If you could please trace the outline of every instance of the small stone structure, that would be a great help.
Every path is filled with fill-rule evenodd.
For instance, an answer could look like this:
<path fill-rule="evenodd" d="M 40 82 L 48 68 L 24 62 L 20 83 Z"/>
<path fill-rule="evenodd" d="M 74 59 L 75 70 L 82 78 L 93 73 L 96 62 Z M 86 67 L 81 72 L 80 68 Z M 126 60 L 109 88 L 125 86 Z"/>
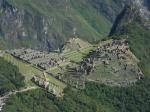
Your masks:
<path fill-rule="evenodd" d="M 57 94 L 55 88 L 56 87 L 58 86 L 54 84 L 44 80 L 45 79 L 40 78 L 36 76 L 32 76 L 34 77 L 31 79 L 35 84 L 44 89 L 50 93 L 53 93 L 51 94 L 56 95 Z"/>

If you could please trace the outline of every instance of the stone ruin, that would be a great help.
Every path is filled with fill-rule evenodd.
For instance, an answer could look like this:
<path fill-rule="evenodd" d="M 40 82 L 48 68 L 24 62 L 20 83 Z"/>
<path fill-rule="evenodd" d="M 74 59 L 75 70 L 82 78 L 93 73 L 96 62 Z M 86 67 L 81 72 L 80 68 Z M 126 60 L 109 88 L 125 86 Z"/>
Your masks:
<path fill-rule="evenodd" d="M 0 50 L 0 57 L 3 57 L 4 53 L 5 52 Z"/>
<path fill-rule="evenodd" d="M 34 65 L 44 70 L 46 70 L 53 67 L 60 67 L 58 66 L 67 60 L 63 57 L 59 56 L 54 56 L 50 53 L 41 51 L 38 51 L 30 49 L 26 49 L 22 48 L 23 49 L 19 49 L 11 50 L 10 53 L 11 55 L 30 64 Z M 57 55 L 59 54 L 54 54 Z"/>
<path fill-rule="evenodd" d="M 95 69 L 97 64 L 103 64 L 105 68 L 106 67 L 110 65 L 115 61 L 117 61 L 118 62 L 120 66 L 125 66 L 122 68 L 124 71 L 128 71 L 127 70 L 136 74 L 138 80 L 140 80 L 144 78 L 144 75 L 140 69 L 139 70 L 138 63 L 139 61 L 129 49 L 128 43 L 127 40 L 123 39 L 124 40 L 113 40 L 109 42 L 105 42 L 101 44 L 94 50 L 90 53 L 90 55 L 85 58 L 81 63 L 79 68 L 76 68 L 76 72 L 79 73 L 87 75 L 93 73 Z M 115 72 L 117 72 L 121 69 L 117 70 L 117 69 L 112 67 L 112 70 Z M 128 63 L 132 60 L 134 60 L 134 62 L 132 63 Z"/>
<path fill-rule="evenodd" d="M 34 76 L 33 76 L 32 80 L 31 78 L 32 82 L 33 82 L 40 87 L 44 88 L 46 90 L 50 93 L 54 94 L 55 96 L 56 92 L 55 87 L 57 87 L 57 85 L 51 83 L 41 78 Z"/>

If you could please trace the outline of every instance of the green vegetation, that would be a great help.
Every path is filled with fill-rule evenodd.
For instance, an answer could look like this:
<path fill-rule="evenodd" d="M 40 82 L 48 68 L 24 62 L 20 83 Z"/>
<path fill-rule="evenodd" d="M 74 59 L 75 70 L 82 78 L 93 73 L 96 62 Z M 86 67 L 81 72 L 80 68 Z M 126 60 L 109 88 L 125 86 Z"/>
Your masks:
<path fill-rule="evenodd" d="M 143 20 L 139 20 L 138 16 L 134 16 L 134 19 L 128 23 L 128 16 L 124 17 L 126 18 L 123 17 L 124 21 L 121 21 L 118 25 L 118 26 L 114 31 L 112 35 L 112 38 L 119 39 L 126 38 L 129 42 L 131 49 L 136 56 L 140 59 L 140 63 L 139 65 L 143 72 L 145 76 L 144 80 L 138 81 L 135 86 L 125 87 L 111 87 L 97 83 L 95 83 L 87 82 L 85 90 L 78 90 L 71 88 L 67 88 L 65 91 L 64 98 L 62 99 L 57 99 L 55 98 L 51 95 L 42 90 L 36 90 L 31 92 L 19 94 L 12 96 L 11 97 L 8 101 L 6 106 L 5 106 L 3 111 L 6 112 L 50 112 L 48 111 L 57 112 L 149 112 L 150 110 L 150 57 L 150 44 L 149 46 L 150 38 L 150 31 L 144 27 L 142 23 L 140 22 Z M 109 4 L 109 0 L 105 2 Z M 6 66 L 5 69 L 7 68 Z"/>
<path fill-rule="evenodd" d="M 89 54 L 89 53 L 94 47 L 93 45 L 89 43 L 78 38 L 73 38 L 69 40 L 64 46 L 60 54 L 56 53 L 58 55 L 54 57 L 56 58 L 57 56 L 59 59 L 59 55 L 65 56 L 64 57 L 67 61 L 60 64 L 59 66 L 60 66 L 64 69 L 63 72 L 68 70 L 67 67 L 71 66 L 71 68 L 76 68 L 74 67 L 80 66 L 76 63 L 80 63 L 87 54 Z M 63 71 L 59 69 L 61 68 L 55 67 L 51 68 L 46 71 L 49 72 L 53 74 L 54 75 L 58 75 L 59 73 L 64 74 L 61 72 Z"/>
<path fill-rule="evenodd" d="M 94 62 L 94 66 L 92 72 L 87 75 L 86 78 L 90 81 L 92 81 L 104 83 L 112 86 L 121 85 L 121 86 L 128 85 L 132 84 L 137 81 L 138 75 L 137 77 L 139 67 L 138 66 L 139 61 L 131 51 L 129 50 L 126 50 L 127 47 L 127 49 L 130 47 L 127 45 L 123 45 L 125 44 L 119 45 L 120 44 L 115 44 L 112 46 L 113 43 L 118 40 L 113 40 L 111 39 L 106 41 L 100 42 L 99 49 L 99 50 L 98 49 L 96 50 L 91 52 L 90 53 L 86 58 L 88 58 L 93 57 L 97 59 Z M 120 53 L 123 57 L 124 58 L 117 57 L 117 55 L 119 52 L 117 51 L 114 53 L 111 52 L 117 50 L 117 49 L 121 51 L 126 51 L 121 53 Z M 103 49 L 104 46 L 107 46 L 107 50 Z M 105 59 L 107 64 L 103 63 L 103 62 Z M 123 39 L 121 40 L 120 38 L 119 42 L 123 41 Z M 98 51 L 101 51 L 99 52 L 96 51 L 98 50 Z M 135 72 L 132 71 L 134 70 Z M 108 53 L 107 51 L 108 49 Z"/>
<path fill-rule="evenodd" d="M 1 95 L 12 90 L 14 90 L 19 89 L 19 88 L 24 86 L 24 78 L 19 71 L 17 67 L 12 65 L 10 62 L 4 61 L 4 59 L 0 58 L 0 95 Z"/>
<path fill-rule="evenodd" d="M 118 85 L 120 84 L 124 86 L 125 85 L 129 85 L 126 83 L 131 82 L 131 85 L 133 81 L 133 84 L 136 80 L 137 82 L 137 77 L 135 73 L 132 72 L 127 70 L 128 71 L 126 71 L 121 68 L 123 66 L 119 66 L 118 63 L 114 63 L 112 64 L 111 65 L 106 67 L 107 66 L 102 65 L 102 64 L 97 66 L 97 68 L 94 72 L 87 76 L 87 78 L 90 82 L 91 81 L 99 82 L 107 84 L 111 86 L 114 86 L 118 84 Z M 120 70 L 119 71 L 119 72 L 114 73 L 111 67 L 112 67 L 112 66 Z"/>
<path fill-rule="evenodd" d="M 45 112 L 50 110 L 54 112 L 63 112 L 61 111 L 68 112 L 72 112 L 76 111 L 85 112 L 89 111 L 90 112 L 149 112 L 150 98 L 150 73 L 148 67 L 149 69 L 149 59 L 146 57 L 149 56 L 149 50 L 145 51 L 145 49 L 149 49 L 149 45 L 144 43 L 149 41 L 149 32 L 143 28 L 140 24 L 136 23 L 128 25 L 129 26 L 125 28 L 132 28 L 132 30 L 127 30 L 131 33 L 127 33 L 133 38 L 128 38 L 129 42 L 130 42 L 132 51 L 134 52 L 139 59 L 141 59 L 141 63 L 140 65 L 143 70 L 144 73 L 146 78 L 135 85 L 130 87 L 111 87 L 103 85 L 96 83 L 87 83 L 86 85 L 86 89 L 82 91 L 69 88 L 71 89 L 66 89 L 65 91 L 64 100 L 56 99 L 50 95 L 41 90 L 37 90 L 29 93 L 20 94 L 16 96 L 12 96 L 10 100 L 8 102 L 4 109 L 4 112 L 15 112 L 18 110 L 22 112 L 32 112 L 33 110 L 36 112 L 45 111 Z M 119 38 L 123 38 L 127 36 L 119 36 Z M 118 36 L 114 36 L 115 38 Z"/>
<path fill-rule="evenodd" d="M 4 44 L 4 48 L 14 48 L 27 47 L 50 50 L 56 49 L 64 44 L 67 40 L 75 35 L 82 39 L 90 42 L 94 42 L 101 39 L 107 35 L 112 26 L 112 22 L 117 14 L 118 14 L 122 7 L 119 2 L 115 0 L 116 1 L 106 0 L 109 2 L 102 1 L 99 3 L 97 8 L 97 1 L 87 0 L 54 0 L 16 0 L 4 0 L 7 1 L 2 8 L 2 13 L 0 17 L 1 29 L 1 35 L 4 39 L 3 38 Z M 6 17 L 9 7 L 14 14 L 10 14 L 12 19 Z M 16 11 L 11 8 L 17 8 L 17 11 Z M 15 20 L 17 22 L 15 25 Z M 5 10 L 7 10 L 5 14 Z M 122 2 L 121 0 L 118 1 Z"/>
<path fill-rule="evenodd" d="M 5 106 L 4 111 L 5 112 L 14 112 L 18 111 L 23 112 L 50 112 L 48 111 L 57 112 L 76 112 L 74 111 L 83 112 L 102 112 L 105 110 L 107 110 L 109 112 L 108 110 L 112 108 L 110 107 L 104 109 L 105 105 L 104 107 L 101 103 L 97 103 L 97 101 L 91 98 L 84 94 L 84 92 L 79 92 L 75 90 L 67 89 L 65 95 L 64 99 L 57 99 L 53 98 L 50 94 L 46 93 L 45 92 L 41 90 L 37 90 L 29 93 L 19 94 L 16 96 L 12 96 L 8 102 L 7 106 Z"/>
<path fill-rule="evenodd" d="M 18 111 L 23 112 L 50 112 L 48 111 L 57 112 L 77 112 L 75 111 L 82 112 L 142 112 L 147 112 L 149 111 L 150 99 L 150 83 L 149 79 L 146 79 L 141 82 L 138 82 L 137 85 L 129 87 L 121 87 L 123 88 L 115 87 L 110 87 L 99 84 L 93 83 L 87 83 L 86 88 L 84 91 L 69 89 L 69 88 L 65 90 L 65 94 L 63 99 L 57 99 L 53 97 L 49 94 L 41 90 L 37 90 L 30 92 L 16 95 L 11 97 L 8 102 L 4 109 L 4 112 L 14 112 Z"/>
<path fill-rule="evenodd" d="M 44 78 L 43 71 L 28 64 L 19 60 L 18 60 L 9 54 L 6 53 L 4 56 L 4 59 L 10 62 L 18 67 L 19 72 L 23 74 L 25 78 L 26 85 L 28 86 L 33 85 L 30 80 L 34 75 L 39 77 Z M 48 81 L 58 86 L 58 87 L 55 88 L 55 89 L 57 93 L 58 94 L 62 92 L 63 92 L 63 90 L 66 86 L 65 84 L 56 79 L 49 75 L 47 75 Z"/>
<path fill-rule="evenodd" d="M 118 112 L 139 112 L 144 111 L 142 112 L 147 112 L 149 111 L 150 99 L 149 101 L 150 95 L 150 79 L 146 79 L 142 81 L 137 83 L 136 85 L 129 87 L 121 87 L 123 88 L 115 87 L 110 87 L 102 85 L 96 84 L 92 83 L 94 84 L 89 83 L 86 88 L 85 93 L 92 98 L 98 100 L 96 101 L 100 101 L 103 104 L 108 105 L 112 105 L 109 107 L 113 106 L 117 111 Z"/>
<path fill-rule="evenodd" d="M 129 20 L 126 18 L 125 17 L 122 21 L 114 31 L 112 37 L 112 38 L 116 39 L 120 39 L 124 38 L 128 40 L 131 50 L 137 57 L 139 60 L 140 58 L 140 62 L 139 66 L 143 69 L 143 71 L 146 76 L 146 77 L 150 77 L 150 57 L 149 59 L 150 55 L 150 43 L 149 45 L 150 39 L 150 32 L 147 28 L 146 29 L 143 25 L 144 20 L 137 15 L 136 14 L 132 17 L 134 17 L 132 22 L 128 23 Z M 133 13 L 128 13 L 131 14 Z"/>

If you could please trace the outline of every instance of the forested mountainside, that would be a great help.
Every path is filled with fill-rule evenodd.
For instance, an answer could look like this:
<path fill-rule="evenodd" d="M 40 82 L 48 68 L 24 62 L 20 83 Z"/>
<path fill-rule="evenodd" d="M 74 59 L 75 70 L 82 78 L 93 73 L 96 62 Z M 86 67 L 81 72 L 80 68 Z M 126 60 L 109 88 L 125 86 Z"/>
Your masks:
<path fill-rule="evenodd" d="M 77 36 L 82 39 L 87 40 L 91 42 L 99 40 L 107 35 L 117 14 L 119 14 L 122 9 L 124 5 L 126 0 L 125 1 L 119 0 L 66 0 L 28 0 L 0 0 L 0 36 L 1 48 L 22 47 L 30 47 L 44 49 L 49 50 L 56 49 L 64 44 L 65 41 L 72 37 Z"/>
<path fill-rule="evenodd" d="M 18 89 L 24 86 L 24 78 L 19 72 L 17 67 L 12 65 L 12 64 L 8 62 L 1 58 L 0 59 L 0 95 L 2 95 L 6 93 L 7 92 L 9 92 L 13 90 Z"/>
<path fill-rule="evenodd" d="M 138 82 L 134 85 L 129 87 L 110 87 L 102 84 L 96 83 L 87 82 L 85 90 L 79 90 L 68 88 L 65 90 L 65 94 L 63 99 L 56 99 L 52 96 L 42 90 L 38 90 L 26 93 L 15 95 L 10 98 L 7 104 L 4 108 L 4 112 L 14 112 L 18 111 L 23 112 L 50 112 L 48 111 L 57 112 L 112 112 L 149 112 L 150 98 L 150 69 L 149 71 L 150 63 L 149 59 L 150 55 L 150 48 L 149 44 L 150 40 L 150 32 L 148 28 L 144 25 L 145 21 L 140 15 L 139 10 L 134 6 L 127 6 L 123 11 L 117 18 L 116 22 L 115 22 L 110 34 L 109 38 L 120 39 L 127 39 L 129 43 L 131 49 L 140 60 L 140 65 L 139 65 L 143 72 L 144 72 L 145 76 L 144 80 Z"/>

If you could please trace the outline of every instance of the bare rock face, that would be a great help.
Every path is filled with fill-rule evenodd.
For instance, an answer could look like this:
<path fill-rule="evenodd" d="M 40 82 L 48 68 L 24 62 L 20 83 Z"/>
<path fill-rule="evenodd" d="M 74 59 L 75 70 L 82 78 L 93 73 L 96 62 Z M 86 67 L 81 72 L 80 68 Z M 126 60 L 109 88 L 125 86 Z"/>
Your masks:
<path fill-rule="evenodd" d="M 147 3 L 150 3 L 149 0 L 135 0 L 133 1 L 135 5 L 136 5 L 138 10 L 139 10 L 139 13 L 140 17 L 144 20 L 142 21 L 144 26 L 149 29 L 150 29 L 150 15 L 149 4 Z"/>
<path fill-rule="evenodd" d="M 134 5 L 135 4 L 138 8 L 140 13 L 140 16 L 147 20 L 149 20 L 150 18 L 150 11 L 148 7 L 148 3 L 147 5 L 148 1 L 149 0 L 134 0 L 132 1 Z"/>
<path fill-rule="evenodd" d="M 150 9 L 149 11 L 148 6 L 149 5 L 145 4 L 146 0 L 128 0 L 126 3 L 125 7 L 122 11 L 117 17 L 114 23 L 109 35 L 111 36 L 112 35 L 117 31 L 117 27 L 118 29 L 121 25 L 122 27 L 122 23 L 130 24 L 131 23 L 134 21 L 136 21 L 140 22 L 141 25 L 145 28 L 149 30 L 150 28 Z"/>
<path fill-rule="evenodd" d="M 128 5 L 132 5 L 136 6 L 136 7 L 139 11 L 140 12 L 140 16 L 146 20 L 149 20 L 150 18 L 150 0 L 124 0 L 124 2 L 123 3 Z"/>

